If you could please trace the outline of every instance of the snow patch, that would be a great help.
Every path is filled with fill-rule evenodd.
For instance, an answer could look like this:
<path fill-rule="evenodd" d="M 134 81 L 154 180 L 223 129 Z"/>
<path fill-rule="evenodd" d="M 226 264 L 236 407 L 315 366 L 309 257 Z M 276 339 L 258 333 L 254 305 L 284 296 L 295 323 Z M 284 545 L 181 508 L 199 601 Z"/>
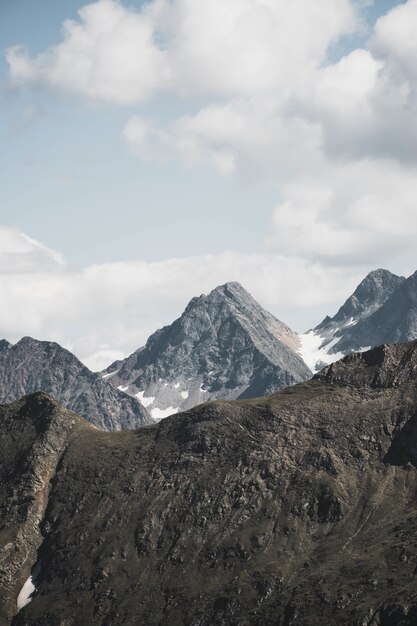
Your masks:
<path fill-rule="evenodd" d="M 121 385 L 117 387 L 117 389 L 123 392 L 125 392 L 129 387 L 129 385 L 127 385 L 125 386 Z"/>
<path fill-rule="evenodd" d="M 31 602 L 32 598 L 32 594 L 37 590 L 35 585 L 36 579 L 40 572 L 41 566 L 39 561 L 32 570 L 30 575 L 24 584 L 18 596 L 17 601 L 17 606 L 18 612 L 24 607 Z"/>
<path fill-rule="evenodd" d="M 357 324 L 358 322 L 358 320 L 355 320 L 352 316 L 349 321 L 345 324 L 345 327 L 353 326 Z"/>
<path fill-rule="evenodd" d="M 358 348 L 357 352 L 366 352 L 372 348 L 372 346 L 365 346 L 367 347 L 362 347 Z"/>
<path fill-rule="evenodd" d="M 312 372 L 315 373 L 321 369 L 324 365 L 328 365 L 344 357 L 344 353 L 340 352 L 329 354 L 329 351 L 340 341 L 340 337 L 336 337 L 326 345 L 322 347 L 322 345 L 326 338 L 323 337 L 311 330 L 311 331 L 299 335 L 301 345 L 299 349 L 299 353 Z"/>
<path fill-rule="evenodd" d="M 203 384 L 204 384 L 203 382 L 200 386 L 199 390 L 201 391 L 199 392 L 208 393 L 208 390 L 207 389 L 203 389 Z"/>
<path fill-rule="evenodd" d="M 180 387 L 180 383 L 175 383 L 174 386 L 175 389 L 178 389 Z"/>
<path fill-rule="evenodd" d="M 181 391 L 180 394 L 181 396 L 184 400 L 188 398 L 189 396 L 189 391 Z"/>
<path fill-rule="evenodd" d="M 102 374 L 102 378 L 104 379 L 108 379 L 108 378 L 112 377 L 120 371 L 120 368 L 113 372 L 106 374 Z"/>
<path fill-rule="evenodd" d="M 179 411 L 179 407 L 173 408 L 175 407 L 170 407 L 166 409 L 163 409 L 155 408 L 151 410 L 151 416 L 155 419 L 163 419 L 178 412 Z"/>
<path fill-rule="evenodd" d="M 155 397 L 150 396 L 146 397 L 145 396 L 144 397 L 145 391 L 140 391 L 134 395 L 139 399 L 141 403 L 145 408 L 151 405 L 155 401 Z"/>

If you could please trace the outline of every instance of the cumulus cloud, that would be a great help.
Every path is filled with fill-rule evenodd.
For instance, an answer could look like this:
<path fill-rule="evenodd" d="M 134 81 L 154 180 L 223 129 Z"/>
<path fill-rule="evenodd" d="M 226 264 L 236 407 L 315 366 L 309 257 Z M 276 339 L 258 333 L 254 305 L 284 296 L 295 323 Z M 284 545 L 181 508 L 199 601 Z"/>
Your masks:
<path fill-rule="evenodd" d="M 272 89 L 285 89 L 288 81 L 300 81 L 308 69 L 322 63 L 329 45 L 339 37 L 358 28 L 358 15 L 351 0 L 322 0 L 319 4 L 307 0 L 292 0 L 291 4 L 283 0 L 214 0 L 198 3 L 193 0 L 153 0 L 137 10 L 123 6 L 118 0 L 99 0 L 78 10 L 79 19 L 64 21 L 62 42 L 33 58 L 23 46 L 9 48 L 6 55 L 12 77 L 17 83 L 46 85 L 80 94 L 89 98 L 124 104 L 140 102 L 161 90 L 170 90 L 181 94 L 213 93 L 225 95 L 247 95 Z"/>
<path fill-rule="evenodd" d="M 127 143 L 140 158 L 156 161 L 180 160 L 186 167 L 205 166 L 254 184 L 266 181 L 276 185 L 278 198 L 266 236 L 266 268 L 273 261 L 287 276 L 296 256 L 309 277 L 312 262 L 322 266 L 356 264 L 387 265 L 402 255 L 412 254 L 417 231 L 415 212 L 417 153 L 417 0 L 408 0 L 378 19 L 365 47 L 352 50 L 336 61 L 329 62 L 328 49 L 342 37 L 361 30 L 361 6 L 370 3 L 350 0 L 227 0 L 198 3 L 193 0 L 152 0 L 137 10 L 114 0 L 99 0 L 80 9 L 78 21 L 65 21 L 62 42 L 33 58 L 22 48 L 11 48 L 7 54 L 12 79 L 23 84 L 42 84 L 98 100 L 121 104 L 138 104 L 163 92 L 178 98 L 173 117 L 164 123 L 146 118 L 140 111 L 128 120 L 123 131 Z M 210 284 L 200 275 L 194 283 L 193 268 L 217 267 L 214 259 L 209 262 L 183 261 L 192 278 L 189 284 Z M 94 269 L 87 269 L 75 292 L 79 299 Z M 217 268 L 216 282 L 229 279 Z M 124 277 L 130 275 L 129 265 L 120 269 Z M 123 301 L 117 282 L 111 286 Z M 164 271 L 178 266 L 170 260 Z M 108 270 L 109 278 L 117 269 L 113 264 Z M 234 257 L 225 259 L 234 268 Z M 254 276 L 261 267 L 254 262 Z M 92 306 L 87 293 L 86 308 Z"/>
<path fill-rule="evenodd" d="M 417 233 L 416 214 L 417 180 L 414 172 L 400 167 L 393 161 L 377 162 L 370 160 L 360 160 L 345 165 L 335 164 L 313 179 L 296 180 L 285 188 L 283 195 L 285 200 L 277 206 L 273 214 L 271 233 L 267 240 L 270 247 L 281 250 L 284 254 L 301 255 L 324 262 L 331 260 L 341 263 L 366 263 L 373 262 L 375 266 L 386 264 L 387 259 L 394 260 L 414 256 Z"/>
<path fill-rule="evenodd" d="M 301 330 L 318 323 L 326 312 L 332 312 L 356 285 L 363 275 L 364 269 L 332 269 L 298 258 L 289 258 L 275 253 L 247 254 L 231 251 L 216 255 L 170 259 L 159 263 L 126 262 L 91 265 L 78 271 L 62 265 L 60 256 L 46 250 L 45 255 L 57 260 L 57 264 L 47 263 L 41 255 L 27 263 L 26 242 L 36 250 L 45 250 L 42 246 L 9 229 L 2 228 L 0 244 L 6 242 L 9 252 L 13 254 L 18 272 L 2 274 L 0 282 L 0 336 L 14 341 L 25 335 L 57 341 L 74 352 L 81 360 L 94 369 L 101 369 L 117 358 L 125 356 L 144 344 L 149 335 L 159 327 L 172 321 L 179 316 L 191 298 L 230 280 L 238 280 L 267 308 L 287 323 Z"/>
<path fill-rule="evenodd" d="M 311 61 L 300 73 L 282 74 L 284 88 L 276 89 L 270 85 L 258 94 L 254 85 L 250 96 L 237 89 L 227 101 L 208 103 L 196 113 L 185 115 L 159 128 L 144 118 L 134 117 L 126 125 L 123 136 L 142 159 L 181 159 L 186 166 L 204 164 L 224 175 L 235 174 L 245 181 L 275 183 L 280 200 L 273 213 L 266 239 L 269 249 L 330 263 L 358 263 L 395 260 L 399 255 L 411 255 L 417 233 L 415 200 L 417 189 L 417 73 L 415 60 L 417 55 L 417 0 L 409 0 L 378 20 L 366 48 L 352 50 L 335 63 L 319 63 L 307 42 Z M 146 139 L 136 130 L 146 128 Z"/>
<path fill-rule="evenodd" d="M 9 64 L 12 78 L 18 84 L 42 84 L 65 91 L 71 91 L 93 99 L 124 104 L 140 102 L 162 87 L 168 79 L 168 69 L 164 52 L 154 42 L 155 33 L 152 21 L 143 13 L 124 8 L 120 3 L 114 0 L 100 0 L 95 3 L 87 5 L 79 10 L 79 21 L 68 20 L 63 23 L 63 41 L 32 59 L 25 48 L 21 46 L 15 46 L 7 50 L 6 57 Z"/>

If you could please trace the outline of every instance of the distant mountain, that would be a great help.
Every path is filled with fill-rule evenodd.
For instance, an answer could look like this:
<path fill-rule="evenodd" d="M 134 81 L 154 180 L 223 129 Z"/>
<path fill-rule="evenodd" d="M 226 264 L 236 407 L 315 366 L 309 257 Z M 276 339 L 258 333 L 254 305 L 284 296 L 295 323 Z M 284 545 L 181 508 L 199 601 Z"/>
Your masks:
<path fill-rule="evenodd" d="M 25 337 L 13 345 L 4 340 L 0 341 L 0 403 L 11 402 L 33 392 L 42 391 L 49 393 L 65 406 L 75 411 L 96 426 L 109 430 L 136 428 L 153 422 L 146 410 L 137 400 L 128 396 L 105 382 L 100 375 L 92 372 L 71 353 L 54 342 L 38 341 L 29 337 Z"/>
<path fill-rule="evenodd" d="M 321 372 L 312 380 L 264 398 L 235 402 L 212 402 L 134 432 L 101 432 L 41 392 L 0 408 L 0 625 L 5 626 L 324 626 L 415 626 L 417 622 L 416 572 L 417 568 L 417 342 L 379 347 L 363 354 L 352 354 Z"/>
<path fill-rule="evenodd" d="M 238 282 L 230 282 L 215 289 L 208 295 L 193 298 L 179 319 L 154 333 L 143 347 L 124 360 L 115 362 L 102 373 L 104 379 L 123 391 L 140 399 L 154 418 L 161 418 L 181 410 L 185 410 L 208 400 L 246 398 L 265 395 L 277 390 L 308 379 L 311 373 L 296 351 L 300 345 L 297 335 L 284 324 L 262 308 Z"/>
<path fill-rule="evenodd" d="M 328 316 L 315 328 L 300 336 L 302 346 L 300 353 L 311 369 L 315 371 L 353 351 L 359 351 L 385 343 L 407 341 L 417 337 L 405 320 L 410 315 L 417 314 L 417 307 L 401 290 L 407 291 L 408 280 L 383 269 L 379 269 L 369 273 L 333 317 Z M 394 328 L 400 321 L 401 332 L 395 332 Z M 384 332 L 384 326 L 391 328 L 391 332 Z"/>

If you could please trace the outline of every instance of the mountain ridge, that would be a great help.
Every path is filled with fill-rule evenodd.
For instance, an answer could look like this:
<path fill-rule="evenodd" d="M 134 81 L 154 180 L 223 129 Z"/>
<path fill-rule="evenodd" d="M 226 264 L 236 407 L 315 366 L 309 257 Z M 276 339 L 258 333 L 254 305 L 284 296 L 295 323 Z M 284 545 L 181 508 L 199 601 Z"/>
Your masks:
<path fill-rule="evenodd" d="M 417 411 L 417 341 L 348 356 L 311 380 L 262 398 L 242 401 L 214 401 L 136 431 L 102 432 L 73 415 L 70 431 L 60 430 L 69 421 L 52 400 L 55 417 L 39 430 L 51 401 L 42 394 L 0 408 L 0 475 L 15 466 L 7 490 L 0 490 L 0 509 L 5 523 L 0 528 L 0 556 L 16 511 L 21 511 L 25 533 L 22 545 L 31 541 L 30 563 L 15 568 L 16 582 L 5 603 L 4 589 L 0 590 L 5 626 L 38 626 L 44 623 L 64 623 L 68 626 L 119 626 L 189 624 L 308 626 L 337 625 L 413 626 L 417 615 L 415 595 L 417 494 Z M 45 484 L 51 466 L 57 467 L 42 514 L 40 537 L 28 510 L 21 506 L 40 480 Z M 43 561 L 32 600 L 13 617 L 19 587 L 38 560 Z M 22 468 L 17 451 L 9 441 L 14 436 L 33 457 L 34 463 Z M 56 443 L 42 445 L 42 433 L 58 426 Z M 39 396 L 47 405 L 39 408 Z M 60 461 L 54 466 L 57 450 Z"/>
<path fill-rule="evenodd" d="M 153 417 L 164 417 L 166 413 L 183 410 L 210 399 L 249 397 L 251 394 L 264 395 L 285 386 L 310 378 L 310 372 L 295 349 L 298 345 L 297 335 L 288 327 L 262 308 L 238 282 L 230 282 L 215 288 L 209 294 L 193 298 L 186 307 L 182 315 L 171 324 L 155 332 L 144 345 L 124 360 L 115 362 L 102 373 L 111 384 L 139 398 L 148 407 Z"/>
<path fill-rule="evenodd" d="M 149 423 L 153 421 L 138 401 L 115 389 L 103 380 L 99 374 L 92 372 L 70 352 L 55 342 L 41 341 L 28 337 L 23 337 L 20 341 L 13 345 L 3 340 L 0 345 L 0 403 L 9 402 L 37 391 L 49 392 L 65 406 L 76 411 L 95 425 L 108 429 L 133 428 Z"/>
<path fill-rule="evenodd" d="M 392 342 L 391 338 L 382 336 L 376 332 L 378 313 L 391 300 L 396 301 L 397 295 L 409 279 L 396 275 L 385 269 L 376 269 L 367 274 L 333 317 L 326 316 L 316 327 L 300 336 L 302 344 L 301 354 L 313 372 L 317 372 L 321 368 L 351 352 L 364 350 L 379 345 Z M 406 341 L 417 337 L 417 333 L 413 336 L 398 336 L 397 341 Z"/>

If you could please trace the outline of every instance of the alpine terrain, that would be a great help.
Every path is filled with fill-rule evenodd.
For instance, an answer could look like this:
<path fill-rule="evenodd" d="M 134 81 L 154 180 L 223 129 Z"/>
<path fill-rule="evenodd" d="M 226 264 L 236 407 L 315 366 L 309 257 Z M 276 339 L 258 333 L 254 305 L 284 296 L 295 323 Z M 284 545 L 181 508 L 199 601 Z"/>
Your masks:
<path fill-rule="evenodd" d="M 180 318 L 152 335 L 144 347 L 140 348 L 125 360 L 116 362 L 102 373 L 104 379 L 125 392 L 139 399 L 155 418 L 161 418 L 212 399 L 242 399 L 268 394 L 311 377 L 311 373 L 297 352 L 300 344 L 298 336 L 285 325 L 261 307 L 238 282 L 230 282 L 216 288 L 208 295 L 193 298 Z"/>
<path fill-rule="evenodd" d="M 0 623 L 5 626 L 90 626 L 185 625 L 364 626 L 411 626 L 417 623 L 416 573 L 417 569 L 417 342 L 382 347 L 349 356 L 325 369 L 313 379 L 262 399 L 211 402 L 136 431 L 106 432 L 98 430 L 41 392 L 0 408 Z"/>
<path fill-rule="evenodd" d="M 333 318 L 327 317 L 315 328 L 300 336 L 302 346 L 300 353 L 313 372 L 353 351 L 360 351 L 387 343 L 405 342 L 417 338 L 417 273 L 406 279 L 383 269 L 379 269 L 369 273 L 339 310 Z"/>
<path fill-rule="evenodd" d="M 44 391 L 49 393 L 65 406 L 73 410 L 95 425 L 108 430 L 115 430 L 138 427 L 154 422 L 137 399 L 132 398 L 108 385 L 99 374 L 93 373 L 70 352 L 54 342 L 38 341 L 29 337 L 23 337 L 15 346 L 4 340 L 0 341 L 0 402 L 9 402 L 36 391 Z"/>

